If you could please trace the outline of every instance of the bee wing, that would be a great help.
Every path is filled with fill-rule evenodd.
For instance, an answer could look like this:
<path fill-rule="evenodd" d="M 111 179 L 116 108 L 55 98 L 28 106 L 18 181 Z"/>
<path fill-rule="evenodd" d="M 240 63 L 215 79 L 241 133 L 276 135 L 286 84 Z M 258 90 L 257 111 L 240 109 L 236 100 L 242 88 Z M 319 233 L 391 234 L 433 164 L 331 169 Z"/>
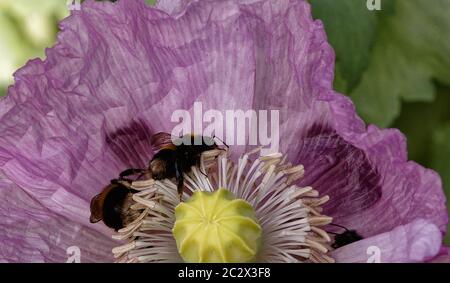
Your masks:
<path fill-rule="evenodd" d="M 102 204 L 102 194 L 101 194 L 94 196 L 91 201 L 90 206 L 91 215 L 90 216 L 90 223 L 94 223 L 98 222 L 103 219 Z"/>
<path fill-rule="evenodd" d="M 96 195 L 91 199 L 90 206 L 90 210 L 91 214 L 90 217 L 90 221 L 91 223 L 95 223 L 100 221 L 103 220 L 103 205 L 106 197 L 113 187 L 112 183 L 111 185 L 106 186 L 100 193 Z"/>
<path fill-rule="evenodd" d="M 173 137 L 168 133 L 162 132 L 161 132 L 154 134 L 151 138 L 151 144 L 153 148 L 154 151 L 158 151 L 162 149 L 163 148 L 169 147 L 173 147 L 174 145 L 172 142 Z"/>

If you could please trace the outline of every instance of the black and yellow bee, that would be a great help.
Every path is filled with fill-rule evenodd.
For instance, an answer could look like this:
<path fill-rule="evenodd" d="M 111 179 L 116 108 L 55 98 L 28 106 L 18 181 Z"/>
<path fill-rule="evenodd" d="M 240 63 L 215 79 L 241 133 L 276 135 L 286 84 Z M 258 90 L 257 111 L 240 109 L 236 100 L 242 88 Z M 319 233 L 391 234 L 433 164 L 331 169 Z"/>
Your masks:
<path fill-rule="evenodd" d="M 177 189 L 180 199 L 183 192 L 184 182 L 184 173 L 189 173 L 192 166 L 200 166 L 201 154 L 207 151 L 215 149 L 220 149 L 218 145 L 212 137 L 202 136 L 190 134 L 178 138 L 174 138 L 168 133 L 161 132 L 152 136 L 151 143 L 156 153 L 151 160 L 147 169 L 128 169 L 121 174 L 121 177 L 131 174 L 139 173 L 144 174 L 149 171 L 153 179 L 158 180 L 169 178 L 175 178 L 177 182 Z"/>
<path fill-rule="evenodd" d="M 151 160 L 148 168 L 142 169 L 130 168 L 120 173 L 119 178 L 112 180 L 110 184 L 105 187 L 102 192 L 92 198 L 90 207 L 91 213 L 90 222 L 95 223 L 101 220 L 109 227 L 118 230 L 124 227 L 138 217 L 139 212 L 131 209 L 132 201 L 132 194 L 138 191 L 131 188 L 131 180 L 125 177 L 132 175 L 138 175 L 137 179 L 144 177 L 144 179 L 152 178 L 156 180 L 160 180 L 168 178 L 175 178 L 177 182 L 177 190 L 181 200 L 184 184 L 184 178 L 183 174 L 190 172 L 192 166 L 200 166 L 201 154 L 206 151 L 219 148 L 213 138 L 202 136 L 186 135 L 173 141 L 170 134 L 161 132 L 152 136 L 151 141 L 153 148 L 157 151 Z"/>
<path fill-rule="evenodd" d="M 90 222 L 95 223 L 102 220 L 105 224 L 107 226 L 117 231 L 126 226 L 137 218 L 140 212 L 130 208 L 133 203 L 132 200 L 132 194 L 138 191 L 131 188 L 131 181 L 126 179 L 119 178 L 112 180 L 109 185 L 105 186 L 101 193 L 95 196 L 91 199 L 90 208 L 91 215 L 90 216 Z"/>

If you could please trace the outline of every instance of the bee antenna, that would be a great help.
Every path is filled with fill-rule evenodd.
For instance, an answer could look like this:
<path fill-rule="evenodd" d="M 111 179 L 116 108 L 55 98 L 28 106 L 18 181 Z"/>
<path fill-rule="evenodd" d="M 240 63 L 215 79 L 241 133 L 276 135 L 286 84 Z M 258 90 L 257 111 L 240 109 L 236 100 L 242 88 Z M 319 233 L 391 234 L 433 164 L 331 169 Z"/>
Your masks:
<path fill-rule="evenodd" d="M 150 171 L 152 170 L 148 169 L 146 170 L 145 170 L 138 175 L 137 180 L 139 180 L 146 174 L 152 172 Z"/>
<path fill-rule="evenodd" d="M 230 147 L 222 140 L 218 137 L 216 137 L 214 134 L 213 139 L 213 140 L 217 138 L 219 141 L 228 148 Z"/>
<path fill-rule="evenodd" d="M 120 185 L 124 186 L 129 189 L 131 188 L 131 186 L 132 180 L 124 178 L 120 178 L 122 179 L 113 179 L 109 182 L 112 182 L 110 183 L 116 185 Z"/>
<path fill-rule="evenodd" d="M 330 225 L 342 228 L 346 230 L 347 231 L 349 231 L 347 228 L 341 225 L 331 223 L 328 225 Z"/>
<path fill-rule="evenodd" d="M 203 171 L 200 167 L 199 169 L 200 173 L 204 175 L 206 177 L 208 177 L 208 175 L 204 172 Z"/>

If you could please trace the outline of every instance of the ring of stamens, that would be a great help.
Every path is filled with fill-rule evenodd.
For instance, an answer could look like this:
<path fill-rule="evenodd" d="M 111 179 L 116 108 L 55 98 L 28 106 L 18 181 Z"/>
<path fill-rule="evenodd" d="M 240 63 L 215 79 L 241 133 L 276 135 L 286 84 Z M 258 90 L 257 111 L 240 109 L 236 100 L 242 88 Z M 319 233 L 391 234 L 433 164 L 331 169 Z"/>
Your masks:
<path fill-rule="evenodd" d="M 258 157 L 260 147 L 250 152 L 241 156 L 236 164 L 229 159 L 228 151 L 212 150 L 203 153 L 199 168 L 193 166 L 190 173 L 185 174 L 185 190 L 182 197 L 186 201 L 195 191 L 202 190 L 211 192 L 221 188 L 226 188 L 238 198 L 245 200 L 254 208 L 256 218 L 262 229 L 262 244 L 255 262 L 335 262 L 327 253 L 330 249 L 330 237 L 321 227 L 330 224 L 333 218 L 321 214 L 322 210 L 321 206 L 329 200 L 328 196 L 319 197 L 319 192 L 310 187 L 300 187 L 294 184 L 304 175 L 303 165 L 293 165 L 286 161 L 286 157 L 279 153 Z M 143 211 L 138 218 L 112 237 L 116 239 L 128 242 L 112 250 L 117 262 L 182 262 L 172 232 L 175 221 L 175 208 L 179 203 L 176 184 L 168 179 L 157 181 L 152 179 L 132 182 L 132 188 L 140 192 L 133 194 L 133 209 Z M 206 176 L 200 172 L 207 172 Z"/>

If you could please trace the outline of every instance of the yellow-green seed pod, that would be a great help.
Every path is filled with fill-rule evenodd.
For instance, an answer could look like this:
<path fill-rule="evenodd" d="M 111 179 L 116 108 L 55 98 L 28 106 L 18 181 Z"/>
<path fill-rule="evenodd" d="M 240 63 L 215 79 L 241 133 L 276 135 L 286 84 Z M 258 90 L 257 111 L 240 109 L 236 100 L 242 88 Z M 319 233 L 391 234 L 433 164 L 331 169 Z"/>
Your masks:
<path fill-rule="evenodd" d="M 176 220 L 173 229 L 173 233 L 179 253 L 185 262 L 200 263 L 209 263 L 216 262 L 223 263 L 250 262 L 254 260 L 257 254 L 261 241 L 261 228 L 256 219 L 252 205 L 241 199 L 236 199 L 231 192 L 225 189 L 220 189 L 214 192 L 196 191 L 188 201 L 179 204 L 175 210 L 175 216 Z"/>

